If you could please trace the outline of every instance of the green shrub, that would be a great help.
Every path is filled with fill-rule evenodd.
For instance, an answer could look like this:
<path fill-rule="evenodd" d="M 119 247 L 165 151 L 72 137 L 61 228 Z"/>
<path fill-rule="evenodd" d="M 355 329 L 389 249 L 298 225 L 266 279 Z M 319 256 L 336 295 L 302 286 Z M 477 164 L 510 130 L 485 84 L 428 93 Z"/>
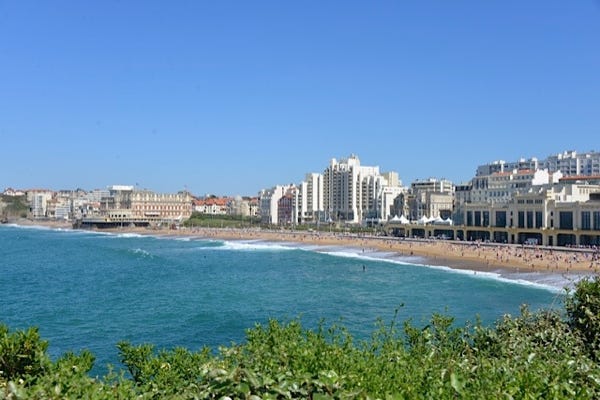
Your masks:
<path fill-rule="evenodd" d="M 46 371 L 50 365 L 50 361 L 46 353 L 48 342 L 40 339 L 39 333 L 37 328 L 30 328 L 25 331 L 18 330 L 14 332 L 10 332 L 9 328 L 5 325 L 0 325 L 0 381 L 15 381 L 21 379 L 30 381 Z"/>
<path fill-rule="evenodd" d="M 600 277 L 596 276 L 592 279 L 586 278 L 577 283 L 573 294 L 567 298 L 566 307 L 569 325 L 577 332 L 583 341 L 590 356 L 600 362 Z"/>

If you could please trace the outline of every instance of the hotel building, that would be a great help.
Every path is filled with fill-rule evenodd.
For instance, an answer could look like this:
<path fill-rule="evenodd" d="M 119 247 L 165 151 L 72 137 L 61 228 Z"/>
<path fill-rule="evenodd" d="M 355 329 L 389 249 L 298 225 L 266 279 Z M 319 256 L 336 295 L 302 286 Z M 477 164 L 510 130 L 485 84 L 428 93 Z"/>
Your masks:
<path fill-rule="evenodd" d="M 367 220 L 380 219 L 386 219 L 389 215 L 394 200 L 390 200 L 390 196 L 401 193 L 401 189 L 397 191 L 392 190 L 384 191 L 384 187 L 392 187 L 387 180 L 397 178 L 397 174 L 381 174 L 377 166 L 362 166 L 359 159 L 355 154 L 339 161 L 332 159 L 329 166 L 323 172 L 323 206 L 328 220 L 352 223 L 361 223 Z"/>

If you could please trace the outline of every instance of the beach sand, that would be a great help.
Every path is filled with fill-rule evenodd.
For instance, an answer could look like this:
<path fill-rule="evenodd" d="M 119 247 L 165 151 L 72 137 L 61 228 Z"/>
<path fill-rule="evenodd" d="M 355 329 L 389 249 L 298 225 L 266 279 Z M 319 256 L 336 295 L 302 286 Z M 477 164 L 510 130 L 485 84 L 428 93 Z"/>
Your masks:
<path fill-rule="evenodd" d="M 572 249 L 559 247 L 549 248 L 533 246 L 508 245 L 442 240 L 408 239 L 380 236 L 283 230 L 215 228 L 205 228 L 157 229 L 125 227 L 101 231 L 119 233 L 133 233 L 164 236 L 185 236 L 209 239 L 234 240 L 254 240 L 295 243 L 301 245 L 320 246 L 327 247 L 336 246 L 352 248 L 359 251 L 392 253 L 402 256 L 417 256 L 423 259 L 423 264 L 444 266 L 452 268 L 479 271 L 491 271 L 504 270 L 510 272 L 573 273 L 596 274 L 600 271 L 600 260 L 597 253 L 590 249 Z M 19 225 L 38 225 L 60 229 L 70 229 L 72 225 L 61 221 L 16 220 L 10 222 Z"/>

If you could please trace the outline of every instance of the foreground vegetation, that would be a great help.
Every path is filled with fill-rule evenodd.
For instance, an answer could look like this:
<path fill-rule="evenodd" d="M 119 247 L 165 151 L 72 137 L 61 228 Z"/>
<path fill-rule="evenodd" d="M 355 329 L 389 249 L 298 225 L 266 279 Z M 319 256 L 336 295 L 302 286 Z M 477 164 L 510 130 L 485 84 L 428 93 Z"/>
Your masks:
<path fill-rule="evenodd" d="M 248 330 L 245 343 L 221 348 L 216 353 L 207 348 L 195 353 L 181 348 L 157 351 L 150 345 L 135 346 L 126 342 L 118 343 L 120 358 L 126 370 L 111 372 L 100 380 L 87 375 L 95 360 L 90 353 L 66 354 L 53 362 L 47 355 L 47 342 L 41 340 L 36 329 L 12 332 L 0 325 L 0 398 L 54 399 L 65 398 L 115 399 L 213 399 L 228 398 L 251 399 L 286 399 L 295 398 L 318 399 L 422 399 L 501 399 L 589 399 L 600 398 L 600 278 L 596 278 L 579 282 L 574 293 L 567 296 L 564 313 L 553 311 L 530 312 L 525 306 L 518 317 L 505 316 L 492 327 L 478 325 L 454 327 L 452 318 L 435 314 L 427 326 L 419 329 L 408 321 L 399 327 L 394 320 L 387 324 L 382 322 L 369 340 L 357 342 L 341 327 L 321 325 L 317 330 L 304 330 L 298 320 L 283 324 L 274 320 Z"/>

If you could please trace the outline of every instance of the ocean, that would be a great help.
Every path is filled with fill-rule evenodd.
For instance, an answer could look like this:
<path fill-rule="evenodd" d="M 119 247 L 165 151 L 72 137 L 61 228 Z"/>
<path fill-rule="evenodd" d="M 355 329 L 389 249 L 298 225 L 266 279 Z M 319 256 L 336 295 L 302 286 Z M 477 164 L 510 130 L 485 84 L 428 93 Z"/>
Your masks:
<path fill-rule="evenodd" d="M 521 305 L 527 303 L 532 310 L 562 307 L 563 286 L 568 283 L 568 278 L 544 274 L 524 275 L 451 270 L 442 266 L 432 267 L 420 265 L 423 260 L 339 247 L 323 247 L 255 241 L 225 241 L 180 237 L 143 236 L 3 225 L 0 230 L 0 322 L 15 330 L 37 325 L 42 337 L 50 342 L 49 351 L 54 358 L 68 351 L 90 350 L 97 358 L 92 374 L 104 374 L 108 363 L 120 368 L 116 343 L 126 339 L 134 344 L 153 343 L 158 349 L 182 346 L 192 350 L 243 342 L 246 329 L 274 318 L 285 321 L 299 318 L 305 328 L 315 328 L 322 319 L 326 325 L 341 323 L 358 339 L 367 339 L 374 330 L 378 317 L 389 323 L 398 308 L 398 322 L 410 319 L 416 324 L 425 324 L 434 312 L 455 316 L 457 325 L 480 318 L 485 324 L 492 324 L 505 314 L 518 314 Z"/>

